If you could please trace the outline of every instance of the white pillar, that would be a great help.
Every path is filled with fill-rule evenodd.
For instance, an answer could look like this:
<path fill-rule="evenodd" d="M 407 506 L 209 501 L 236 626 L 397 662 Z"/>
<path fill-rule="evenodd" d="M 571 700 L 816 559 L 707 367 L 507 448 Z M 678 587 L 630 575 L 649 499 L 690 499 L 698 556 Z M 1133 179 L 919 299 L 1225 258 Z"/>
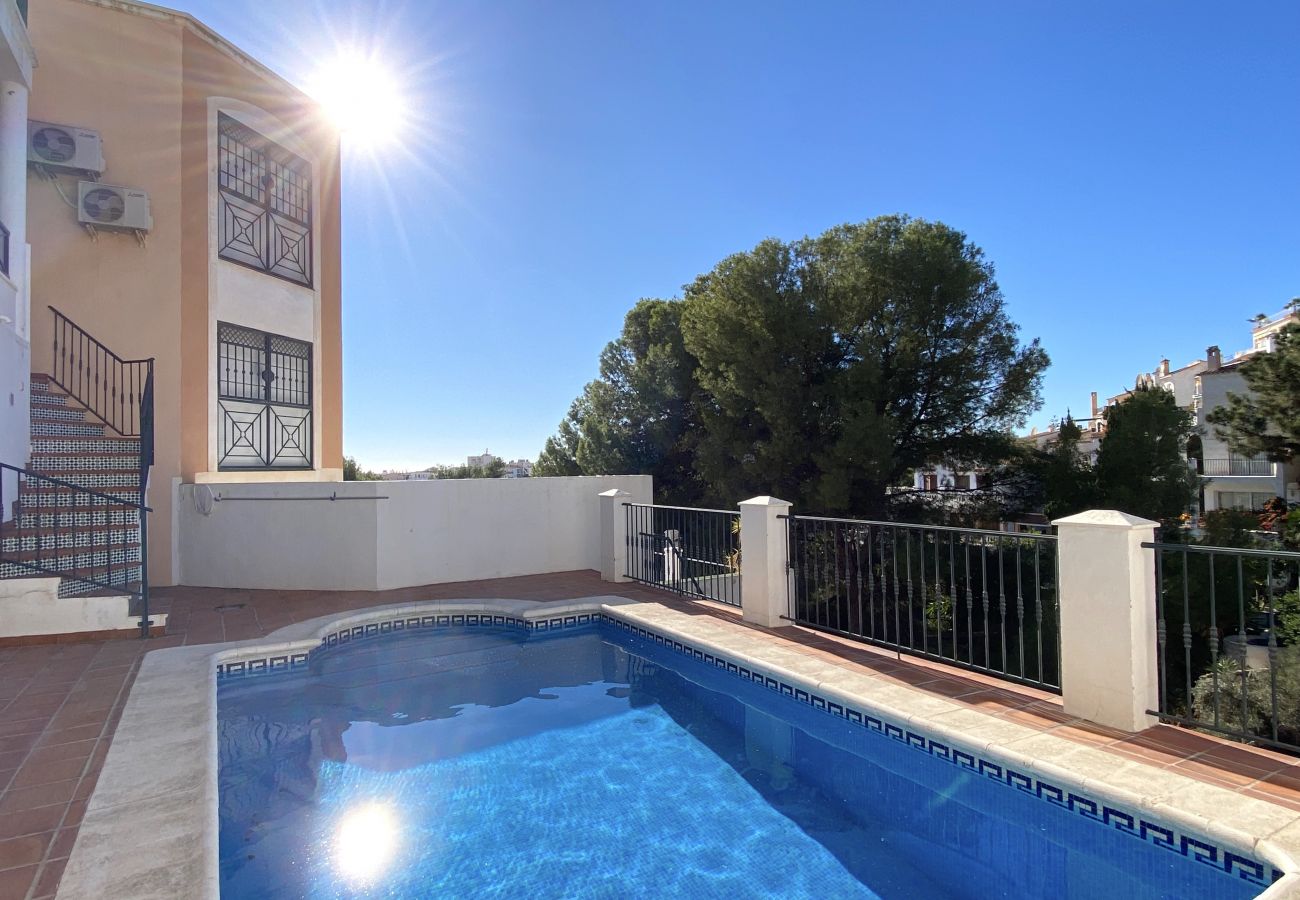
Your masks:
<path fill-rule="evenodd" d="M 740 503 L 741 583 L 742 612 L 744 620 L 768 628 L 787 626 L 791 623 L 781 618 L 788 615 L 790 571 L 788 565 L 788 545 L 786 521 L 778 517 L 789 514 L 791 502 L 761 495 Z"/>
<path fill-rule="evenodd" d="M 631 493 L 618 489 L 611 489 L 599 494 L 600 509 L 601 571 L 602 581 L 625 582 L 630 580 L 625 573 L 628 547 L 627 536 L 627 516 L 625 504 L 631 501 Z"/>
<path fill-rule="evenodd" d="M 22 336 L 26 337 L 25 325 L 29 320 L 28 299 L 25 295 L 26 269 L 27 126 L 28 108 L 28 89 L 17 81 L 0 81 L 0 220 L 9 231 L 9 277 L 18 288 L 19 314 L 15 321 Z"/>
<path fill-rule="evenodd" d="M 1156 724 L 1156 718 L 1147 713 L 1158 705 L 1157 642 L 1157 613 L 1154 550 L 1140 545 L 1152 541 L 1158 523 L 1112 510 L 1093 510 L 1053 521 L 1058 530 L 1058 578 L 1061 648 L 1061 682 L 1065 713 L 1132 733 Z"/>

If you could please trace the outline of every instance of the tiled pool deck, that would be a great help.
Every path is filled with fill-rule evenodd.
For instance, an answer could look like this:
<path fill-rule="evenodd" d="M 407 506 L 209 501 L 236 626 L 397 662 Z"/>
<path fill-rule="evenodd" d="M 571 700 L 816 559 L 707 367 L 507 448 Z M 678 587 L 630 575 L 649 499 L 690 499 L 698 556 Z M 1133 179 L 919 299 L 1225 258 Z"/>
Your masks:
<path fill-rule="evenodd" d="M 634 584 L 604 584 L 593 571 L 463 583 L 376 593 L 248 591 L 181 588 L 159 590 L 157 604 L 170 613 L 167 636 L 143 642 L 137 640 L 0 648 L 0 894 L 2 898 L 53 897 L 143 653 L 156 648 L 257 638 L 290 624 L 336 612 L 420 600 L 506 597 L 542 601 L 612 594 L 661 604 L 692 615 L 708 616 L 775 645 L 798 645 L 803 654 L 833 662 L 884 682 L 911 686 L 992 715 L 1130 760 L 1169 769 L 1213 785 L 1300 811 L 1300 761 L 1280 754 L 1245 747 L 1164 725 L 1133 736 L 1114 732 L 1065 716 L 1055 696 L 793 627 L 775 634 L 743 625 L 736 610 L 705 603 L 685 602 L 663 592 Z"/>

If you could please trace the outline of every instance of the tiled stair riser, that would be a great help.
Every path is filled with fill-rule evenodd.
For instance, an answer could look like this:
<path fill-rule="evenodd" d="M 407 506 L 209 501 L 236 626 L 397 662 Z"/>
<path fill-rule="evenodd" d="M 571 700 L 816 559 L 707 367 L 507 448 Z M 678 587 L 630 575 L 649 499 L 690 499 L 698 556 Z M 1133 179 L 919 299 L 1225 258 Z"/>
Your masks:
<path fill-rule="evenodd" d="M 124 452 L 115 454 L 103 453 L 98 454 L 91 450 L 86 450 L 83 455 L 57 454 L 39 451 L 34 451 L 29 468 L 37 472 L 102 471 L 135 470 L 138 465 L 138 451 L 132 453 Z"/>
<path fill-rule="evenodd" d="M 0 550 L 11 553 L 27 551 L 87 548 L 110 546 L 120 546 L 138 538 L 138 531 L 134 529 L 119 528 L 90 530 L 65 530 L 41 532 L 33 530 L 29 533 L 21 533 L 0 538 Z"/>
<path fill-rule="evenodd" d="M 102 436 L 105 431 L 105 426 L 92 424 L 83 422 L 79 424 L 65 422 L 45 421 L 32 421 L 32 437 L 83 436 Z"/>
<path fill-rule="evenodd" d="M 55 455 L 77 457 L 100 455 L 110 456 L 133 455 L 138 457 L 140 446 L 138 438 L 120 438 L 98 435 L 88 438 L 71 439 L 64 437 L 38 437 L 32 439 L 32 454 L 37 455 Z"/>
<path fill-rule="evenodd" d="M 98 508 L 111 507 L 119 503 L 135 505 L 140 502 L 139 491 L 112 489 L 106 492 L 114 499 L 110 500 L 103 497 L 76 493 L 71 490 L 25 490 L 19 495 L 20 507 L 88 508 Z"/>
<path fill-rule="evenodd" d="M 82 409 L 58 405 L 42 404 L 31 404 L 31 417 L 33 421 L 56 421 L 83 422 L 87 421 L 86 412 Z"/>
<path fill-rule="evenodd" d="M 53 511 L 49 510 L 26 512 L 18 516 L 18 529 L 63 529 L 75 527 L 110 526 L 136 527 L 139 523 L 139 510 L 122 507 L 109 509 Z"/>

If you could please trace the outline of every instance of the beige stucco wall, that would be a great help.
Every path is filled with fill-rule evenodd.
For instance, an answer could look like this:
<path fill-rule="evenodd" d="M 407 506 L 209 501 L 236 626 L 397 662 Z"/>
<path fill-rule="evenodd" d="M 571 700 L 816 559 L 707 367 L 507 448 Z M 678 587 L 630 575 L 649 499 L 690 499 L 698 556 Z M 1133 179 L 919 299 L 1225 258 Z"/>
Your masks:
<path fill-rule="evenodd" d="M 32 5 L 30 29 L 42 65 L 30 108 L 31 118 L 86 126 L 102 132 L 107 169 L 100 180 L 148 191 L 154 226 L 143 248 L 128 234 L 101 233 L 93 241 L 51 185 L 29 174 L 29 239 L 32 245 L 33 370 L 49 370 L 52 336 L 47 304 L 58 308 L 124 358 L 155 357 L 156 461 L 151 480 L 150 577 L 155 584 L 172 584 L 172 478 L 207 480 L 215 466 L 215 337 L 217 268 L 232 265 L 216 259 L 211 234 L 214 96 L 261 111 L 281 122 L 314 162 L 317 280 L 306 300 L 315 333 L 316 421 L 315 472 L 279 473 L 270 477 L 304 480 L 341 478 L 342 454 L 338 141 L 307 98 L 186 17 L 114 0 L 43 0 Z M 269 298 L 284 295 L 283 281 L 254 272 L 252 278 L 236 280 L 242 305 L 257 306 L 256 290 L 266 290 Z M 222 473 L 223 477 L 257 481 L 259 473 Z M 264 321 L 247 325 L 285 333 Z"/>

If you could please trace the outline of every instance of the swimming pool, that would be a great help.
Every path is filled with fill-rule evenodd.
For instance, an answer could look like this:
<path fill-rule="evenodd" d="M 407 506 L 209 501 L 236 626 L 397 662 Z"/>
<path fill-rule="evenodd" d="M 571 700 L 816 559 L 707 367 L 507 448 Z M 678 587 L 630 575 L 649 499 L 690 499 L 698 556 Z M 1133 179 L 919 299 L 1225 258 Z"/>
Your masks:
<path fill-rule="evenodd" d="M 771 680 L 673 641 L 596 615 L 561 631 L 527 631 L 486 615 L 478 625 L 420 629 L 329 647 L 281 673 L 248 679 L 228 668 L 218 690 L 221 889 L 224 897 L 444 896 L 1011 897 L 1252 897 L 1272 879 L 1272 869 L 1189 835 L 950 748 Z"/>

